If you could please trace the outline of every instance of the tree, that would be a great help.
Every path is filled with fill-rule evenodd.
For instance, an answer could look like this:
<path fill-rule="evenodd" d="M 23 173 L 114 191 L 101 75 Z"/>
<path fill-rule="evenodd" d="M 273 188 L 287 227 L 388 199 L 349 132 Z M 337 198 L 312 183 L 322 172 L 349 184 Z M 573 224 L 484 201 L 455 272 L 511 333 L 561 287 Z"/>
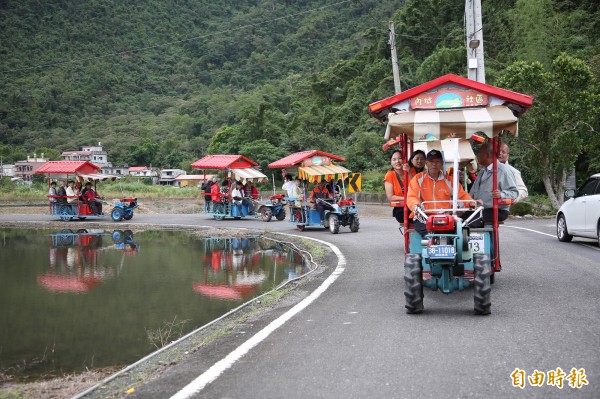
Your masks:
<path fill-rule="evenodd" d="M 508 67 L 498 81 L 499 86 L 531 95 L 535 98 L 532 108 L 521 119 L 518 141 L 523 147 L 527 163 L 524 168 L 531 175 L 541 180 L 553 206 L 558 209 L 563 202 L 562 193 L 565 187 L 567 177 L 574 168 L 579 155 L 583 152 L 587 138 L 597 133 L 593 127 L 593 117 L 598 111 L 598 95 L 589 89 L 597 85 L 589 68 L 582 60 L 561 54 L 552 62 L 550 70 L 546 70 L 540 62 L 527 63 L 519 61 Z"/>

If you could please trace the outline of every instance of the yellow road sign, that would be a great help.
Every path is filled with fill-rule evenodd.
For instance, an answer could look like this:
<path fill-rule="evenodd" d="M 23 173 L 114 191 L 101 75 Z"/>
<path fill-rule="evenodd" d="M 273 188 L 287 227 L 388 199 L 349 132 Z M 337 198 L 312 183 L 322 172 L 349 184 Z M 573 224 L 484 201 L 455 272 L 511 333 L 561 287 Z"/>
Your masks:
<path fill-rule="evenodd" d="M 362 176 L 360 173 L 353 173 L 349 180 L 349 185 L 348 189 L 350 193 L 356 193 L 361 192 Z"/>

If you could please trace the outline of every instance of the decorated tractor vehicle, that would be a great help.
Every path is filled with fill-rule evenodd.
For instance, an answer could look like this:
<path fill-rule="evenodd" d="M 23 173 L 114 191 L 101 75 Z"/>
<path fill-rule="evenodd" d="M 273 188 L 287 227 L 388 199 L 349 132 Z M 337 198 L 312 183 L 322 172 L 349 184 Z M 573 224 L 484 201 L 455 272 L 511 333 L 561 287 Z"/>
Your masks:
<path fill-rule="evenodd" d="M 429 204 L 423 201 L 412 209 L 408 209 L 408 190 L 404 189 L 404 200 L 395 202 L 390 205 L 403 207 L 404 217 L 404 250 L 405 254 L 404 271 L 406 311 L 411 314 L 420 313 L 424 310 L 424 288 L 448 294 L 473 288 L 475 314 L 485 315 L 491 313 L 491 285 L 494 281 L 495 273 L 501 270 L 498 223 L 498 206 L 502 200 L 498 198 L 493 199 L 492 220 L 483 220 L 483 227 L 470 227 L 472 223 L 482 216 L 483 206 L 472 209 L 473 203 L 459 200 L 459 173 L 453 173 L 444 180 L 451 181 L 451 198 L 436 204 Z M 446 160 L 453 159 L 452 170 L 459 171 L 460 151 L 465 142 L 489 140 L 493 145 L 492 187 L 498 187 L 498 164 L 497 155 L 500 136 L 504 134 L 517 135 L 518 118 L 532 105 L 532 97 L 470 80 L 456 75 L 448 74 L 437 79 L 369 105 L 369 110 L 372 116 L 387 124 L 385 136 L 388 141 L 382 149 L 398 147 L 404 164 L 419 142 L 425 142 L 428 147 L 435 143 L 444 151 Z M 415 219 L 427 227 L 424 237 L 415 230 Z M 404 170 L 404 181 L 409 182 L 408 171 Z M 410 182 L 416 181 L 421 188 L 417 174 Z M 469 217 L 462 218 L 464 212 L 469 212 Z M 409 219 L 409 212 L 413 214 L 413 219 Z"/>
<path fill-rule="evenodd" d="M 112 210 L 108 213 L 103 207 L 109 204 L 100 198 L 95 200 L 102 203 L 102 212 L 94 212 L 95 205 L 91 204 L 89 199 L 79 193 L 79 195 L 48 195 L 50 202 L 50 215 L 55 216 L 64 221 L 79 219 L 103 219 L 109 214 L 113 220 L 117 222 L 123 219 L 129 220 L 133 217 L 134 211 L 138 206 L 136 197 L 125 197 L 115 201 Z M 67 183 L 70 179 L 83 185 L 90 183 L 96 191 L 98 181 L 116 180 L 120 177 L 101 173 L 101 168 L 91 162 L 85 161 L 49 161 L 36 170 L 35 174 L 47 175 L 49 187 L 52 179 L 59 179 Z"/>
<path fill-rule="evenodd" d="M 282 194 L 274 194 L 269 196 L 267 201 L 259 205 L 258 212 L 261 216 L 262 220 L 266 222 L 270 222 L 274 216 L 279 221 L 284 220 L 287 216 L 286 212 L 287 202 L 288 199 Z"/>
<path fill-rule="evenodd" d="M 267 181 L 267 176 L 256 169 L 257 163 L 242 155 L 208 155 L 191 164 L 192 168 L 201 169 L 206 177 L 206 170 L 217 170 L 223 172 L 223 180 L 215 183 L 220 185 L 219 192 L 204 192 L 203 195 L 212 195 L 211 208 L 205 212 L 212 216 L 217 220 L 222 220 L 227 217 L 238 219 L 257 216 L 257 209 L 260 204 L 258 200 L 258 194 L 236 198 L 232 197 L 232 192 L 235 187 L 236 182 L 263 181 Z"/>
<path fill-rule="evenodd" d="M 316 150 L 309 150 L 292 154 L 270 164 L 268 168 L 281 169 L 283 174 L 296 174 L 301 183 L 301 190 L 302 196 L 298 198 L 288 198 L 291 204 L 290 217 L 290 222 L 294 224 L 298 230 L 303 230 L 307 227 L 319 227 L 329 229 L 331 233 L 335 234 L 339 233 L 340 226 L 348 226 L 352 232 L 357 232 L 360 225 L 358 211 L 355 199 L 347 198 L 344 181 L 352 171 L 334 163 L 337 161 L 345 161 L 342 157 Z M 315 188 L 312 193 L 307 193 L 307 185 L 310 181 L 320 187 L 329 184 L 329 196 L 320 197 L 315 191 L 323 190 Z M 341 188 L 336 182 L 341 181 Z"/>

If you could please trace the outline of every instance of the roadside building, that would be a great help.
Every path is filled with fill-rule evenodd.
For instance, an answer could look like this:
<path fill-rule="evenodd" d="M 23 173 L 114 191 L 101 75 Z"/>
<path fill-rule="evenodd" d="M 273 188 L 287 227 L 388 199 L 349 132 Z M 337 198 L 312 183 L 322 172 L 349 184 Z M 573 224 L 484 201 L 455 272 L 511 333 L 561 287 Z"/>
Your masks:
<path fill-rule="evenodd" d="M 180 169 L 163 169 L 160 171 L 160 175 L 159 184 L 164 185 L 176 185 L 176 178 L 181 175 L 185 175 L 187 171 Z"/>
<path fill-rule="evenodd" d="M 200 187 L 205 181 L 205 176 L 199 174 L 193 175 L 189 175 L 183 174 L 185 175 L 180 175 L 175 178 L 175 185 L 182 188 L 185 187 Z M 216 175 L 206 175 L 206 180 L 211 180 Z"/>
<path fill-rule="evenodd" d="M 44 157 L 43 152 L 39 158 L 34 152 L 33 157 L 27 157 L 27 160 L 19 161 L 15 162 L 14 167 L 14 172 L 13 179 L 21 179 L 26 182 L 32 182 L 32 176 L 36 170 L 50 160 Z"/>
<path fill-rule="evenodd" d="M 108 160 L 108 156 L 107 152 L 103 150 L 100 141 L 97 146 L 82 146 L 80 151 L 64 151 L 61 155 L 62 158 L 67 161 L 88 161 L 102 168 L 109 168 L 113 166 Z M 103 174 L 108 172 L 103 170 Z"/>

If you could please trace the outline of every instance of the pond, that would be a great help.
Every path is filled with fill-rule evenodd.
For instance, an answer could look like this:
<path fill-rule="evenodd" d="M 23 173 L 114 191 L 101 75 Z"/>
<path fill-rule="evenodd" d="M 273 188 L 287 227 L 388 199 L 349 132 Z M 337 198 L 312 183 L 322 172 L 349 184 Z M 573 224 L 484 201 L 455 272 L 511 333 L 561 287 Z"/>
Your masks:
<path fill-rule="evenodd" d="M 204 238 L 181 232 L 157 231 L 140 232 L 103 230 L 57 231 L 14 229 L 0 229 L 0 373 L 20 381 L 55 376 L 88 369 L 131 364 L 157 348 L 215 319 L 250 299 L 308 271 L 308 265 L 297 251 L 274 241 L 255 238 Z"/>

